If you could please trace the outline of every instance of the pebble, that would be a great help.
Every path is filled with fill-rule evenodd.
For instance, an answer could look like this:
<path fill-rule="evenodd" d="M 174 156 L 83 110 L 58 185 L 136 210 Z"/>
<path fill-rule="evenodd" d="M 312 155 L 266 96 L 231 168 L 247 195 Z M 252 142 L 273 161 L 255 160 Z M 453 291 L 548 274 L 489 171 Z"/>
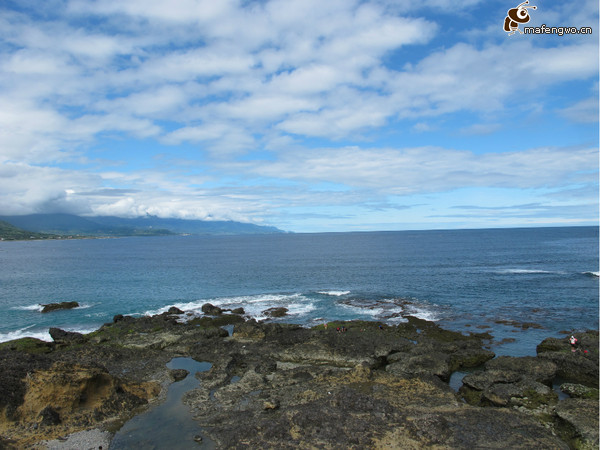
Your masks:
<path fill-rule="evenodd" d="M 99 448 L 108 449 L 113 435 L 110 432 L 102 431 L 98 429 L 91 430 L 74 433 L 60 440 L 46 441 L 45 444 L 49 450 L 68 450 L 72 449 L 85 450 L 98 450 Z"/>

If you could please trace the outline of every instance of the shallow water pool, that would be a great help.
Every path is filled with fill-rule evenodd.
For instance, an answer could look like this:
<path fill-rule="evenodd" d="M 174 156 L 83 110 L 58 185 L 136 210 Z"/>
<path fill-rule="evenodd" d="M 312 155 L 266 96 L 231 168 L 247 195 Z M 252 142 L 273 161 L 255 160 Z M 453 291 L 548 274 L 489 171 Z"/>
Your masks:
<path fill-rule="evenodd" d="M 182 403 L 182 398 L 185 393 L 199 385 L 199 380 L 194 376 L 198 372 L 208 371 L 212 366 L 209 362 L 198 362 L 190 358 L 179 357 L 171 360 L 166 366 L 171 369 L 184 369 L 190 372 L 183 380 L 172 383 L 169 387 L 165 402 L 129 420 L 115 435 L 110 445 L 110 449 L 127 449 L 132 448 L 157 449 L 188 449 L 192 448 L 211 449 L 216 448 L 215 444 L 204 434 L 202 429 L 193 419 L 187 406 Z M 198 443 L 193 438 L 198 435 L 202 437 L 202 442 Z"/>

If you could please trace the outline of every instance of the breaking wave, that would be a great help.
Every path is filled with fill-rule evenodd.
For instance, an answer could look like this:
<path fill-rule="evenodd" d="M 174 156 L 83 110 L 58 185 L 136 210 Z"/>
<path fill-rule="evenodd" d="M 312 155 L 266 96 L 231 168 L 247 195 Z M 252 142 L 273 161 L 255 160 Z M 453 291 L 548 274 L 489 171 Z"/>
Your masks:
<path fill-rule="evenodd" d="M 320 294 L 325 295 L 338 297 L 347 295 L 351 293 L 351 291 L 336 291 L 332 290 L 334 291 L 319 291 L 316 293 Z"/>
<path fill-rule="evenodd" d="M 13 331 L 4 333 L 0 333 L 0 342 L 4 342 L 24 338 L 33 338 L 48 342 L 52 342 L 53 340 L 49 333 L 49 329 L 34 328 L 36 324 Z M 70 327 L 60 327 L 66 331 L 76 332 L 84 334 L 90 333 L 96 330 L 98 328 L 82 327 L 78 328 Z"/>

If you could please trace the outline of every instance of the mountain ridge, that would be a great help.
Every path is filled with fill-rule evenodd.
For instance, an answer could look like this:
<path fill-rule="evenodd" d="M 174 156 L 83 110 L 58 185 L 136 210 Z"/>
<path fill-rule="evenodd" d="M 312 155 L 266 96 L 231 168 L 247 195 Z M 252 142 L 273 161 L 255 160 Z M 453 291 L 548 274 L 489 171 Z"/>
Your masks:
<path fill-rule="evenodd" d="M 115 216 L 95 216 L 85 217 L 62 213 L 54 214 L 37 214 L 6 216 L 0 216 L 0 220 L 19 228 L 30 232 L 45 233 L 60 235 L 111 236 L 144 236 L 189 234 L 202 235 L 271 234 L 284 232 L 274 227 L 231 221 L 210 221 L 167 218 L 161 218 L 149 215 L 135 218 L 123 218 Z"/>
<path fill-rule="evenodd" d="M 33 232 L 19 228 L 5 221 L 0 220 L 0 240 L 28 240 L 47 239 L 51 239 L 59 237 L 51 234 L 46 234 L 37 232 Z"/>

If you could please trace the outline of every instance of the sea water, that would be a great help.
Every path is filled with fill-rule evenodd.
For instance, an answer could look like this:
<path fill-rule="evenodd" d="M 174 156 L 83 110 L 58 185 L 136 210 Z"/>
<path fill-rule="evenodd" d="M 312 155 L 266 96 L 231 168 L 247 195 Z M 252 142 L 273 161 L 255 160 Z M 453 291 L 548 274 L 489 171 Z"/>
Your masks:
<path fill-rule="evenodd" d="M 172 359 L 166 366 L 171 369 L 184 369 L 189 372 L 184 379 L 174 383 L 169 386 L 166 399 L 163 403 L 129 420 L 114 436 L 110 446 L 112 450 L 138 448 L 149 450 L 158 449 L 183 450 L 191 448 L 212 449 L 216 448 L 215 444 L 205 433 L 193 419 L 191 414 L 187 407 L 182 404 L 183 395 L 198 386 L 199 382 L 195 373 L 209 371 L 212 365 L 206 362 L 198 362 L 190 358 L 180 358 Z M 197 440 L 198 435 L 202 440 Z"/>
<path fill-rule="evenodd" d="M 536 345 L 547 336 L 562 336 L 561 331 L 598 329 L 598 227 L 551 228 L 258 235 L 247 236 L 178 236 L 101 239 L 0 242 L 0 342 L 28 335 L 49 340 L 48 328 L 54 327 L 83 332 L 93 331 L 117 314 L 139 315 L 160 313 L 175 305 L 193 317 L 201 314 L 201 306 L 208 302 L 225 309 L 243 307 L 248 317 L 266 320 L 265 310 L 272 307 L 287 307 L 289 315 L 278 320 L 310 326 L 336 319 L 368 319 L 396 325 L 408 314 L 435 321 L 444 327 L 466 333 L 488 331 L 494 336 L 493 348 L 497 354 L 534 355 Z M 40 304 L 77 300 L 80 308 L 42 314 Z"/>

